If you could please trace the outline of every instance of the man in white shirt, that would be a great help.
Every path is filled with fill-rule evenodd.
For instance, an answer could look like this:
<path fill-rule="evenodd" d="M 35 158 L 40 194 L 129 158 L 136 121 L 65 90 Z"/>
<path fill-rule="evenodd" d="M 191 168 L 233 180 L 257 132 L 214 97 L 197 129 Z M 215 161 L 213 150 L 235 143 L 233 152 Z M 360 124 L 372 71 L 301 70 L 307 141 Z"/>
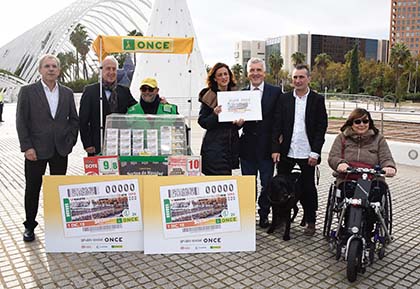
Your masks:
<path fill-rule="evenodd" d="M 269 182 L 273 176 L 274 168 L 274 164 L 271 158 L 271 139 L 275 110 L 277 101 L 281 98 L 281 91 L 280 87 L 274 86 L 264 82 L 265 76 L 265 63 L 262 59 L 256 58 L 251 58 L 247 64 L 248 77 L 250 82 L 248 90 L 258 90 L 261 98 L 262 121 L 247 121 L 244 123 L 242 133 L 240 137 L 240 159 L 242 175 L 259 175 L 261 187 L 261 191 L 258 198 L 259 227 L 263 228 L 267 228 L 269 224 L 268 216 L 270 212 L 270 205 L 267 194 L 267 188 Z"/>
<path fill-rule="evenodd" d="M 39 65 L 39 72 L 41 76 L 41 81 L 22 87 L 19 92 L 16 114 L 16 124 L 21 150 L 24 154 L 25 160 L 25 178 L 26 182 L 25 193 L 25 205 L 26 219 L 24 223 L 25 229 L 23 236 L 24 242 L 32 242 L 35 238 L 34 229 L 38 224 L 35 219 L 37 214 L 40 191 L 43 177 L 48 163 L 51 175 L 66 175 L 68 156 L 77 140 L 79 120 L 75 106 L 74 97 L 72 90 L 58 83 L 57 80 L 60 73 L 60 61 L 55 55 L 45 55 L 40 58 Z"/>
<path fill-rule="evenodd" d="M 316 211 L 318 207 L 318 203 L 317 190 L 315 186 L 315 166 L 320 163 L 320 155 L 325 139 L 325 135 L 328 123 L 324 97 L 309 89 L 310 75 L 308 66 L 300 64 L 292 72 L 294 91 L 283 95 L 278 102 L 275 114 L 275 122 L 273 130 L 272 158 L 277 164 L 277 169 L 279 174 L 286 174 L 290 172 L 297 163 L 301 170 L 301 182 L 303 192 L 301 202 L 304 209 L 304 225 L 307 225 L 303 234 L 311 236 L 315 234 Z"/>

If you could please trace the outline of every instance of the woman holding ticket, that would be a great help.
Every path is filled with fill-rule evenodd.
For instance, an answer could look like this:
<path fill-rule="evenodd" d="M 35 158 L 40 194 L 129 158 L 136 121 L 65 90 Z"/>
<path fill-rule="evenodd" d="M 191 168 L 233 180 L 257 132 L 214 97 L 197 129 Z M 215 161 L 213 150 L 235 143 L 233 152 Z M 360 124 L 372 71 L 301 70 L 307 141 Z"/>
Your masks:
<path fill-rule="evenodd" d="M 202 173 L 206 175 L 232 175 L 232 169 L 239 169 L 239 136 L 238 131 L 243 124 L 243 120 L 232 122 L 234 123 L 224 122 L 219 122 L 218 117 L 223 108 L 217 104 L 217 91 L 227 91 L 236 90 L 234 77 L 229 67 L 223 63 L 216 63 L 208 73 L 207 82 L 207 87 L 202 90 L 199 94 L 199 100 L 201 104 L 198 121 L 199 125 L 206 130 L 202 143 L 201 149 L 202 163 Z"/>

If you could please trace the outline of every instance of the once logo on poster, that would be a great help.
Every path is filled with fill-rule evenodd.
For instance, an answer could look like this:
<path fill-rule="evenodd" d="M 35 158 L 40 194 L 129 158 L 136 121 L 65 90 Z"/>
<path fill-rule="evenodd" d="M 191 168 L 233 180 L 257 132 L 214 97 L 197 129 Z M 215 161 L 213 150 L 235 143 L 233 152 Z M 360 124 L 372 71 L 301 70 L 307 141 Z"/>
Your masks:
<path fill-rule="evenodd" d="M 219 237 L 217 238 L 204 238 L 203 241 L 205 243 L 221 243 L 221 238 Z"/>
<path fill-rule="evenodd" d="M 104 240 L 106 242 L 123 242 L 123 237 L 105 237 Z"/>

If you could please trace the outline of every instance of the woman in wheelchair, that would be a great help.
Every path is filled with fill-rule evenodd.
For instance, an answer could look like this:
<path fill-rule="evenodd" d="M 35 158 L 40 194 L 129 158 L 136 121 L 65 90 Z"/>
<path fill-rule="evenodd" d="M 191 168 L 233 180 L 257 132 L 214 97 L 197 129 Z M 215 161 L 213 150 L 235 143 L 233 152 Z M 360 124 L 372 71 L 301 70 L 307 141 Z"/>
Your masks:
<path fill-rule="evenodd" d="M 350 114 L 344 125 L 340 128 L 341 132 L 336 138 L 329 153 L 328 163 L 331 168 L 338 173 L 337 182 L 337 186 L 347 192 L 348 186 L 344 187 L 344 181 L 357 180 L 358 176 L 352 176 L 347 174 L 348 167 L 358 167 L 373 168 L 379 165 L 385 173 L 385 176 L 390 177 L 396 175 L 396 166 L 387 143 L 384 137 L 375 126 L 370 114 L 367 110 L 360 108 L 356 108 Z M 380 187 L 382 192 L 386 188 L 386 184 L 373 184 L 371 188 Z M 386 182 L 383 177 L 377 181 Z"/>
<path fill-rule="evenodd" d="M 396 166 L 387 143 L 384 137 L 375 126 L 372 118 L 370 114 L 367 110 L 360 108 L 356 108 L 350 114 L 341 129 L 341 133 L 336 138 L 329 153 L 328 163 L 331 168 L 338 173 L 336 184 L 337 188 L 344 194 L 341 196 L 349 198 L 353 196 L 357 181 L 360 175 L 353 175 L 347 173 L 348 168 L 353 167 L 373 168 L 378 165 L 385 172 L 385 176 L 391 177 L 396 174 Z M 388 189 L 384 177 L 378 177 L 373 182 L 369 196 L 369 202 L 381 201 Z"/>
<path fill-rule="evenodd" d="M 357 272 L 363 273 L 367 264 L 373 264 L 375 251 L 380 259 L 384 257 L 386 244 L 391 241 L 392 219 L 392 210 L 391 197 L 384 176 L 393 177 L 396 173 L 396 166 L 387 143 L 384 137 L 375 126 L 370 114 L 366 109 L 356 108 L 350 114 L 345 123 L 341 128 L 341 132 L 336 138 L 330 150 L 328 161 L 329 165 L 337 174 L 336 182 L 331 186 L 328 199 L 324 224 L 324 235 L 329 242 L 331 249 L 335 249 L 337 261 L 342 255 L 347 262 L 347 278 L 351 282 L 356 280 Z M 334 222 L 334 215 L 338 217 Z"/>

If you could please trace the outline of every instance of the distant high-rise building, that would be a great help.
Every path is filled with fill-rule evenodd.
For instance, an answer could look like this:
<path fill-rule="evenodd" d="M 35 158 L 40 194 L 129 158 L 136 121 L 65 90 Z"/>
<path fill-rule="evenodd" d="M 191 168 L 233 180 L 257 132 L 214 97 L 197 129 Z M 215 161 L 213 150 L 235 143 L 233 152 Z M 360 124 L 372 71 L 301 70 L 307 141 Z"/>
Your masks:
<path fill-rule="evenodd" d="M 330 55 L 333 61 L 344 63 L 345 61 L 345 54 L 353 48 L 356 43 L 358 43 L 361 55 L 367 59 L 383 62 L 387 62 L 388 40 L 381 40 L 360 38 L 339 36 L 322 35 L 314 34 L 298 34 L 294 35 L 289 35 L 272 38 L 266 40 L 266 59 L 275 51 L 279 51 L 284 60 L 284 64 L 283 69 L 288 70 L 290 73 L 293 68 L 292 61 L 292 55 L 296 52 L 300 52 L 304 54 L 306 58 L 305 62 L 311 66 L 313 66 L 317 55 L 323 53 Z"/>
<path fill-rule="evenodd" d="M 392 47 L 395 43 L 400 42 L 405 43 L 413 56 L 419 54 L 420 50 L 420 4 L 418 1 L 408 0 L 391 0 L 391 10 L 390 33 L 390 47 Z"/>
<path fill-rule="evenodd" d="M 251 40 L 253 41 L 240 41 L 235 43 L 235 50 L 234 54 L 235 62 L 236 64 L 240 64 L 244 69 L 244 72 L 246 69 L 246 65 L 249 59 L 253 57 L 257 57 L 262 59 L 265 60 L 265 41 L 255 40 Z"/>

